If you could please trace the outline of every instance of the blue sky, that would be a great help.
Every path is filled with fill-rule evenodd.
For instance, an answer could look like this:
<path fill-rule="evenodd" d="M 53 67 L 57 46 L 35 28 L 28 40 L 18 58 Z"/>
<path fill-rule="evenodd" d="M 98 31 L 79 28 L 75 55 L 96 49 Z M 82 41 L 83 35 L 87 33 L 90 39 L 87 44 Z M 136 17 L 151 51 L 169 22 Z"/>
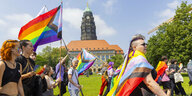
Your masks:
<path fill-rule="evenodd" d="M 63 37 L 67 44 L 72 40 L 80 40 L 80 35 L 81 31 L 80 27 L 84 10 L 86 7 L 87 1 L 89 2 L 89 6 L 92 11 L 95 18 L 97 38 L 101 40 L 106 40 L 110 44 L 116 44 L 120 46 L 124 51 L 125 53 L 128 48 L 129 43 L 133 35 L 137 34 L 141 34 L 145 36 L 147 41 L 151 36 L 155 34 L 155 33 L 148 35 L 147 33 L 152 29 L 160 24 L 166 20 L 174 16 L 176 7 L 181 4 L 182 0 L 63 0 L 64 9 L 63 10 Z M 4 40 L 11 39 L 17 39 L 18 34 L 21 27 L 36 16 L 41 9 L 45 4 L 49 11 L 50 10 L 58 6 L 61 0 L 1 0 L 0 7 L 0 44 L 1 46 Z M 59 42 L 51 43 L 51 47 L 59 47 Z M 37 50 L 39 52 L 46 46 L 50 44 L 39 46 Z M 191 0 L 188 0 L 188 4 L 192 2 Z"/>

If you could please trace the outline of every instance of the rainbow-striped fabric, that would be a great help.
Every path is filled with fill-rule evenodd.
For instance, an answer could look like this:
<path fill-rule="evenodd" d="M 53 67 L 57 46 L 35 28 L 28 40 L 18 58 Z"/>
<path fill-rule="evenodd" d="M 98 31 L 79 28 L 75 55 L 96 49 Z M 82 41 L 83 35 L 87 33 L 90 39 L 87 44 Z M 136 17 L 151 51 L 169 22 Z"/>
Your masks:
<path fill-rule="evenodd" d="M 179 63 L 179 67 L 180 69 L 183 68 L 183 64 L 181 63 Z"/>
<path fill-rule="evenodd" d="M 84 71 L 85 71 L 91 67 L 94 63 L 96 59 L 96 57 L 95 57 L 89 53 L 84 49 L 82 49 L 82 52 L 78 54 L 77 58 L 79 61 L 78 66 L 76 68 L 78 72 L 78 75 Z"/>
<path fill-rule="evenodd" d="M 155 81 L 159 81 L 157 80 L 159 79 L 162 74 L 163 76 L 163 74 L 168 67 L 166 63 L 163 61 L 159 61 L 159 62 L 156 69 L 157 73 L 157 77 L 156 77 Z"/>
<path fill-rule="evenodd" d="M 52 9 L 52 10 L 45 13 L 35 18 L 22 27 L 20 30 L 18 37 L 19 40 L 30 40 L 32 42 L 34 49 L 35 52 L 37 48 L 37 46 L 45 44 L 59 40 L 62 38 L 62 2 L 61 5 L 59 7 Z"/>
<path fill-rule="evenodd" d="M 45 68 L 43 66 L 35 65 L 34 70 L 33 70 L 35 73 L 40 75 L 40 74 L 44 72 Z"/>
<path fill-rule="evenodd" d="M 124 61 L 124 63 L 118 79 L 114 85 L 114 86 L 111 90 L 107 95 L 108 96 L 129 96 L 132 92 L 145 78 L 151 71 L 153 68 L 154 67 L 150 65 L 147 60 L 144 54 L 139 51 L 134 51 L 136 52 L 131 52 L 129 55 L 130 58 L 127 65 L 127 55 Z"/>

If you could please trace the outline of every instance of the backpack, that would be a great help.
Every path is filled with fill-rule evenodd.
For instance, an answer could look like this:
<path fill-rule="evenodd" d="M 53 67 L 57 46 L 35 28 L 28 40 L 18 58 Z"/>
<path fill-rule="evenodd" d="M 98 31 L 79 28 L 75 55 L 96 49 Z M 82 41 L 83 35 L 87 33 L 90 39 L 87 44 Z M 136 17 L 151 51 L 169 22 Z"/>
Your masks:
<path fill-rule="evenodd" d="M 63 79 L 64 85 L 67 86 L 68 84 L 68 73 L 66 72 L 64 72 Z"/>
<path fill-rule="evenodd" d="M 64 85 L 67 86 L 68 84 L 68 73 L 66 72 L 64 72 L 63 79 Z M 59 74 L 59 69 L 57 72 L 53 74 L 52 78 L 55 79 L 56 79 L 58 72 Z M 64 71 L 65 71 L 65 70 L 64 69 Z"/>

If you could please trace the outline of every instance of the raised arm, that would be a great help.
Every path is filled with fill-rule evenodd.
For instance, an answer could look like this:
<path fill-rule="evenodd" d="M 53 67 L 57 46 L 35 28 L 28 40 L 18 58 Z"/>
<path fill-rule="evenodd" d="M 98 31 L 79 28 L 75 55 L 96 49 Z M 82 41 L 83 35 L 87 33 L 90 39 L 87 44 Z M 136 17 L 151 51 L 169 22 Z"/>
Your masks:
<path fill-rule="evenodd" d="M 156 83 L 152 77 L 151 73 L 149 74 L 148 74 L 144 80 L 144 82 L 149 89 L 155 94 L 158 96 L 167 96 L 157 83 Z"/>
<path fill-rule="evenodd" d="M 65 61 L 68 56 L 68 54 L 61 60 L 61 64 L 64 64 Z M 60 61 L 59 60 L 59 62 L 60 62 Z"/>

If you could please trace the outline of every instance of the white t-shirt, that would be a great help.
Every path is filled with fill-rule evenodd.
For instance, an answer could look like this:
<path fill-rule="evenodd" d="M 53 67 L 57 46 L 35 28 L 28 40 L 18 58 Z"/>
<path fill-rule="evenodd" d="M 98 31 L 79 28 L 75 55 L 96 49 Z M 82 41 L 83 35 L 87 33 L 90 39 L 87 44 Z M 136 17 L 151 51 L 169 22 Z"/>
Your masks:
<path fill-rule="evenodd" d="M 72 81 L 77 84 L 78 84 L 78 80 L 77 82 L 78 77 L 78 73 L 76 69 L 75 70 L 71 68 L 68 70 L 68 75 L 71 74 L 72 76 L 72 69 L 74 72 L 73 71 Z M 72 84 L 73 83 L 68 82 L 68 89 L 79 89 L 77 87 Z M 77 75 L 77 79 L 76 77 Z"/>

